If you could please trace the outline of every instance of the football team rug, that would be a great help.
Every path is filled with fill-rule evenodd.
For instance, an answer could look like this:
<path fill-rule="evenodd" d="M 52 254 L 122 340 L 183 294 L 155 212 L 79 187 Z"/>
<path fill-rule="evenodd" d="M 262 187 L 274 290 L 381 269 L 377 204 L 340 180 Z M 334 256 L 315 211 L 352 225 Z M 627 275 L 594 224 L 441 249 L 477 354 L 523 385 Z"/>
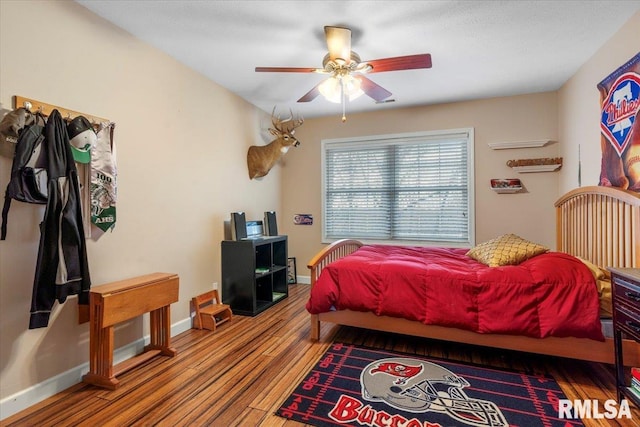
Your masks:
<path fill-rule="evenodd" d="M 334 343 L 276 412 L 279 416 L 314 426 L 421 427 L 483 426 L 498 427 L 564 427 L 585 426 L 580 419 L 559 419 L 558 400 L 567 398 L 555 380 L 547 376 L 538 376 L 425 357 L 338 343 Z"/>

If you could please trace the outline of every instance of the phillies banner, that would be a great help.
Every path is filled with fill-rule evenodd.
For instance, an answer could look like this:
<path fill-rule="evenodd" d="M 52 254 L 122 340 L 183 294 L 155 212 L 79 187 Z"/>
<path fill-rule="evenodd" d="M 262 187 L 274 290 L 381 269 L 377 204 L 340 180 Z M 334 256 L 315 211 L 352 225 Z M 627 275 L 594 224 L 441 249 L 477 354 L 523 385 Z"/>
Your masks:
<path fill-rule="evenodd" d="M 600 94 L 601 104 L 601 118 L 600 122 L 602 158 L 600 180 L 599 185 L 617 187 L 634 191 L 640 192 L 640 122 L 637 118 L 640 114 L 640 52 L 597 85 Z"/>

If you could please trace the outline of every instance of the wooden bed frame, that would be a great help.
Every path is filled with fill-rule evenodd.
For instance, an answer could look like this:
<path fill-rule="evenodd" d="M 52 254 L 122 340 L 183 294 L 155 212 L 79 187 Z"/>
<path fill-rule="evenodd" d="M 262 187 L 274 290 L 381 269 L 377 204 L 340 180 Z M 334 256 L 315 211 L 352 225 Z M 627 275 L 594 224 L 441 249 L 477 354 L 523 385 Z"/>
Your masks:
<path fill-rule="evenodd" d="M 592 186 L 575 189 L 562 196 L 555 204 L 557 216 L 557 250 L 583 258 L 603 267 L 640 267 L 640 194 L 612 187 Z M 318 340 L 320 336 L 320 323 L 324 322 L 448 341 L 606 363 L 614 364 L 614 350 L 613 339 L 608 338 L 603 342 L 588 339 L 568 337 L 564 338 L 550 337 L 542 339 L 516 335 L 484 334 L 460 329 L 430 325 L 404 319 L 346 310 L 311 315 L 311 339 Z M 334 242 L 319 252 L 308 264 L 311 274 L 312 288 L 326 265 L 353 252 L 364 244 L 356 240 L 347 239 Z M 623 347 L 625 364 L 640 366 L 640 344 L 630 340 L 624 340 Z"/>

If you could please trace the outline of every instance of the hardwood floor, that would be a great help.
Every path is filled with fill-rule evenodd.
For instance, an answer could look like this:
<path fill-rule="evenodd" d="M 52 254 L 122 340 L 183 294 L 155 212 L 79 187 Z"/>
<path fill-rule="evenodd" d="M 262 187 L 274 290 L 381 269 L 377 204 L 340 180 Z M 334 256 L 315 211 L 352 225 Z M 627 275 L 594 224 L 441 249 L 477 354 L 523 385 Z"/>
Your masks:
<path fill-rule="evenodd" d="M 304 306 L 308 295 L 309 285 L 290 285 L 290 297 L 256 317 L 234 316 L 232 322 L 222 325 L 215 333 L 192 329 L 172 338 L 172 344 L 179 352 L 175 358 L 159 357 L 120 376 L 121 386 L 113 392 L 81 383 L 0 422 L 2 426 L 270 426 L 301 426 L 273 414 L 290 392 L 320 357 L 333 340 L 423 355 L 427 355 L 520 370 L 529 373 L 552 373 L 569 399 L 597 399 L 602 405 L 606 399 L 615 399 L 613 367 L 607 365 L 446 343 L 344 327 L 323 326 L 321 342 L 309 342 L 309 318 Z M 632 420 L 584 420 L 585 426 L 638 426 L 633 420 L 640 420 L 640 412 L 632 405 Z"/>

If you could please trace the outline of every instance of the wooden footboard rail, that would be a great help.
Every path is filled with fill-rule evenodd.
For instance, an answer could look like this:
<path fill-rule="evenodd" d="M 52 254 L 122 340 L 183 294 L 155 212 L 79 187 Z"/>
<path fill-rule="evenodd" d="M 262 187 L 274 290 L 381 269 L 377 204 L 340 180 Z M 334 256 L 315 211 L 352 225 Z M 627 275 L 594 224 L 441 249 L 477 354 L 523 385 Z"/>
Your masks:
<path fill-rule="evenodd" d="M 354 252 L 363 245 L 361 242 L 351 239 L 341 239 L 330 244 L 321 251 L 309 262 L 307 266 L 310 270 L 311 282 L 311 289 L 315 284 L 317 279 L 320 275 L 324 267 L 332 262 L 341 258 Z M 311 340 L 318 340 L 320 335 L 320 321 L 318 315 L 311 315 Z"/>
<path fill-rule="evenodd" d="M 557 221 L 557 250 L 581 257 L 603 267 L 617 267 L 640 268 L 640 194 L 611 187 L 592 186 L 578 188 L 566 194 L 555 202 Z"/>
<path fill-rule="evenodd" d="M 314 285 L 322 270 L 325 266 L 334 261 L 352 253 L 362 246 L 364 245 L 357 240 L 347 239 L 342 239 L 334 242 L 327 246 L 321 251 L 309 262 L 307 267 L 310 269 L 311 275 L 311 285 Z"/>

